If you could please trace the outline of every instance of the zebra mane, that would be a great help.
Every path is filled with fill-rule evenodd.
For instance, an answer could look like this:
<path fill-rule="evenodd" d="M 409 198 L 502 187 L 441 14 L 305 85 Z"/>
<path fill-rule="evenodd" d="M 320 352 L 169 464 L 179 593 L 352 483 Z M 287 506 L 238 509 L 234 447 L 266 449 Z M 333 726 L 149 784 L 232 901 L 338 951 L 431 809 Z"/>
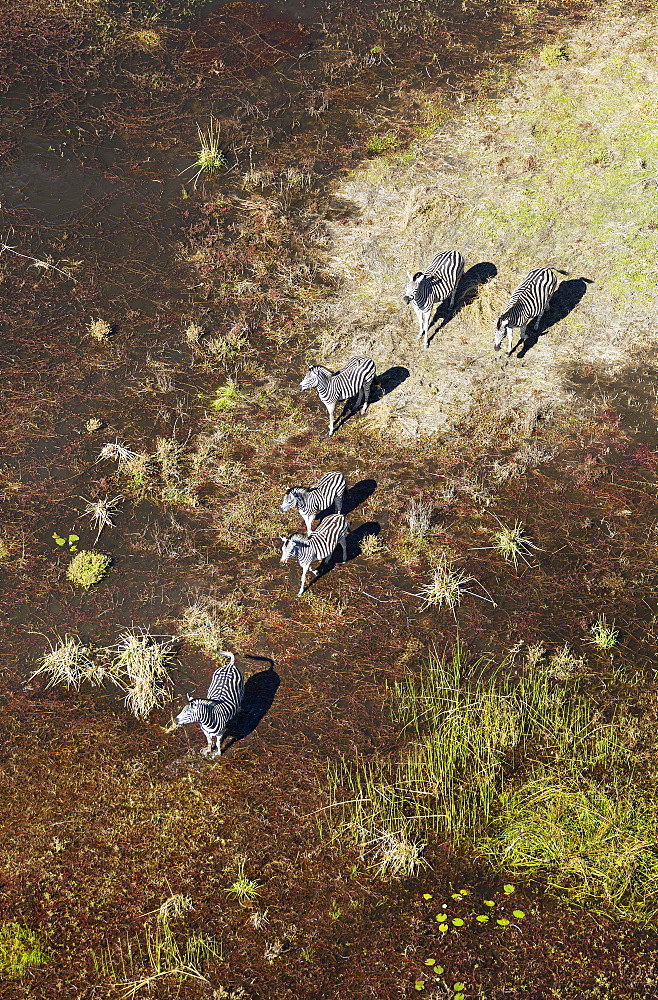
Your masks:
<path fill-rule="evenodd" d="M 416 281 L 422 277 L 426 277 L 426 276 L 425 272 L 419 271 L 414 274 L 412 278 L 412 281 Z"/>

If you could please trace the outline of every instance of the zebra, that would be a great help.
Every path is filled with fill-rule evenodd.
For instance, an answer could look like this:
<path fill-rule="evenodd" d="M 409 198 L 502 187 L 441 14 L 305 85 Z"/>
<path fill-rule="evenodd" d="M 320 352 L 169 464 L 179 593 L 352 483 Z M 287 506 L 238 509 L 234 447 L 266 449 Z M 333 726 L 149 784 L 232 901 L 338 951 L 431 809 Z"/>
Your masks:
<path fill-rule="evenodd" d="M 362 414 L 366 412 L 368 405 L 370 390 L 376 374 L 375 362 L 366 357 L 356 357 L 349 360 L 343 369 L 334 374 L 324 366 L 309 366 L 308 373 L 300 384 L 300 389 L 305 390 L 315 387 L 328 412 L 329 418 L 329 437 L 334 434 L 334 413 L 338 400 L 349 400 L 356 396 L 356 405 L 358 409 L 362 393 L 364 399 Z"/>
<path fill-rule="evenodd" d="M 338 515 L 342 510 L 342 504 L 346 487 L 345 477 L 339 472 L 331 472 L 324 475 L 317 484 L 310 488 L 298 486 L 288 489 L 281 506 L 281 511 L 286 512 L 295 507 L 305 522 L 308 535 L 311 533 L 313 520 L 334 504 Z"/>
<path fill-rule="evenodd" d="M 424 336 L 424 343 L 426 350 L 429 345 L 428 339 L 431 313 L 434 306 L 441 303 L 450 295 L 450 311 L 454 309 L 456 291 L 464 269 L 464 258 L 457 250 L 438 252 L 424 272 L 420 271 L 413 275 L 407 272 L 408 280 L 402 300 L 407 304 L 411 304 L 419 322 L 419 340 Z"/>
<path fill-rule="evenodd" d="M 281 564 L 285 564 L 292 556 L 296 557 L 302 570 L 302 577 L 298 597 L 303 596 L 306 574 L 310 571 L 317 575 L 318 571 L 311 569 L 311 564 L 316 560 L 328 561 L 339 542 L 343 553 L 343 563 L 347 557 L 347 549 L 346 538 L 350 529 L 347 521 L 342 514 L 332 514 L 322 521 L 318 528 L 306 537 L 300 534 L 294 534 L 289 538 L 279 536 L 283 544 L 282 551 Z"/>
<path fill-rule="evenodd" d="M 511 295 L 507 310 L 498 318 L 494 335 L 494 349 L 499 350 L 506 334 L 508 339 L 508 356 L 512 355 L 512 330 L 516 328 L 520 330 L 519 342 L 526 342 L 526 329 L 532 319 L 535 319 L 535 331 L 538 327 L 541 319 L 549 306 L 549 302 L 557 287 L 558 279 L 554 269 L 547 267 L 540 267 L 530 271 L 526 277 Z M 567 274 L 563 270 L 558 274 Z"/>
<path fill-rule="evenodd" d="M 195 699 L 188 695 L 188 704 L 174 720 L 178 726 L 198 721 L 207 740 L 207 746 L 199 752 L 204 756 L 217 757 L 221 755 L 221 741 L 228 723 L 239 713 L 244 694 L 244 677 L 240 668 L 235 665 L 235 657 L 233 653 L 221 652 L 228 662 L 213 673 L 206 699 Z M 216 752 L 212 753 L 213 741 L 216 741 Z"/>

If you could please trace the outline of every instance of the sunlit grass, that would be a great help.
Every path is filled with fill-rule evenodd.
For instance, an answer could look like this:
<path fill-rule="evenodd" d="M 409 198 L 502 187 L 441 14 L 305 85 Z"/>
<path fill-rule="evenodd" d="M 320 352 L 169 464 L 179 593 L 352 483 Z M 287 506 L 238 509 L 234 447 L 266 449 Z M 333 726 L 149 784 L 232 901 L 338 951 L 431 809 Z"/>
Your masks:
<path fill-rule="evenodd" d="M 601 615 L 594 624 L 590 628 L 591 639 L 587 640 L 600 649 L 606 651 L 614 648 L 617 644 L 619 636 L 619 631 L 615 627 L 614 622 L 609 624 L 606 621 L 605 615 Z"/>
<path fill-rule="evenodd" d="M 36 933 L 29 928 L 14 921 L 0 924 L 0 972 L 10 977 L 20 977 L 30 970 L 45 964 L 50 959 L 50 954 Z"/>
<path fill-rule="evenodd" d="M 260 896 L 260 892 L 262 885 L 259 881 L 248 878 L 244 873 L 244 861 L 241 861 L 238 866 L 236 879 L 224 892 L 228 895 L 237 899 L 240 903 L 253 901 Z"/>

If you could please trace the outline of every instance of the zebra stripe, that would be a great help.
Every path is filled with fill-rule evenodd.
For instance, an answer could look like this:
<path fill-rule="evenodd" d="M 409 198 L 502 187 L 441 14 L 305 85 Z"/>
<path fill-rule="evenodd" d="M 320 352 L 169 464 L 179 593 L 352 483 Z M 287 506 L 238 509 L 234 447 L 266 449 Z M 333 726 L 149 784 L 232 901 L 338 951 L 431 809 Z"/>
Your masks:
<path fill-rule="evenodd" d="M 340 472 L 331 472 L 325 474 L 316 485 L 310 488 L 300 487 L 292 487 L 286 493 L 281 508 L 285 513 L 295 506 L 306 524 L 307 534 L 310 534 L 314 518 L 335 504 L 337 513 L 341 514 L 343 497 L 346 489 L 346 479 Z"/>
<path fill-rule="evenodd" d="M 306 576 L 309 571 L 318 574 L 311 567 L 312 563 L 319 560 L 323 562 L 329 559 L 338 544 L 342 546 L 343 562 L 347 559 L 347 549 L 346 540 L 350 525 L 342 514 L 334 514 L 327 517 L 316 530 L 306 537 L 299 534 L 293 534 L 290 538 L 280 537 L 283 543 L 282 550 L 281 564 L 286 564 L 291 557 L 296 557 L 302 570 L 300 589 L 297 596 L 301 596 L 304 590 Z"/>
<path fill-rule="evenodd" d="M 357 409 L 362 395 L 364 399 L 362 414 L 367 410 L 370 390 L 376 374 L 376 364 L 367 357 L 357 357 L 349 360 L 343 369 L 335 374 L 323 366 L 309 366 L 308 373 L 300 384 L 300 389 L 316 388 L 320 399 L 324 404 L 329 414 L 329 437 L 334 434 L 334 413 L 337 402 L 357 397 Z"/>
<path fill-rule="evenodd" d="M 535 330 L 548 307 L 549 302 L 557 287 L 558 281 L 556 273 L 550 268 L 543 267 L 531 270 L 511 295 L 507 310 L 497 320 L 494 341 L 494 350 L 499 350 L 506 334 L 508 338 L 508 357 L 512 352 L 512 330 L 519 327 L 520 333 L 519 343 L 526 340 L 526 329 L 531 320 L 535 319 Z"/>
<path fill-rule="evenodd" d="M 174 720 L 178 726 L 198 721 L 207 740 L 207 746 L 200 751 L 202 755 L 221 756 L 221 740 L 228 724 L 239 712 L 244 694 L 244 679 L 241 669 L 235 665 L 235 656 L 230 653 L 222 653 L 228 660 L 227 664 L 217 669 L 213 674 L 206 699 L 193 699 L 188 695 L 188 704 Z M 216 752 L 212 753 L 213 741 L 216 741 Z"/>
<path fill-rule="evenodd" d="M 464 259 L 458 251 L 439 251 L 424 272 L 418 272 L 414 275 L 408 274 L 408 280 L 402 300 L 407 304 L 411 304 L 419 322 L 419 332 L 418 339 L 424 338 L 425 349 L 427 348 L 431 313 L 434 306 L 440 304 L 450 295 L 450 310 L 453 311 L 456 291 L 464 269 Z"/>

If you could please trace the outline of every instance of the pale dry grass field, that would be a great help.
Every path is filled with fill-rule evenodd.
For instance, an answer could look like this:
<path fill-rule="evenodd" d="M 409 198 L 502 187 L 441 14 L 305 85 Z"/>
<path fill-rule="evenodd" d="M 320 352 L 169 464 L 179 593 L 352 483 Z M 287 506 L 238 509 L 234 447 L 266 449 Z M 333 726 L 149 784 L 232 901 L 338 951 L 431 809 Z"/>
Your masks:
<path fill-rule="evenodd" d="M 407 437 L 447 431 L 483 400 L 521 413 L 574 401 L 568 375 L 578 368 L 611 375 L 655 353 L 656 278 L 658 273 L 658 9 L 649 5 L 641 15 L 614 3 L 569 37 L 530 55 L 506 93 L 496 101 L 472 107 L 399 155 L 377 157 L 355 171 L 336 193 L 347 217 L 332 223 L 332 266 L 341 286 L 329 308 L 323 343 L 325 363 L 336 365 L 357 352 L 374 357 L 379 373 L 399 364 L 408 367 L 411 376 L 369 412 L 368 422 Z M 440 318 L 427 353 L 416 339 L 417 324 L 410 308 L 401 302 L 407 273 L 422 269 L 438 249 L 458 247 L 467 261 L 454 316 L 442 330 Z M 509 294 L 531 268 L 546 265 L 567 271 L 536 343 L 519 357 L 492 350 L 495 319 L 506 308 Z"/>

